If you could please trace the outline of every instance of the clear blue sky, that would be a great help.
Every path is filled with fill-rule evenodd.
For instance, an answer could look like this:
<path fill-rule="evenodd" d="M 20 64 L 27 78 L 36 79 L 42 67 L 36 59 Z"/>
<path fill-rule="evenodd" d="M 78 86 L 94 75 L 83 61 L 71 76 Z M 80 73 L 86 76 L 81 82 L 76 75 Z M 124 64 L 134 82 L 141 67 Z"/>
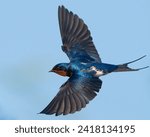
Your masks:
<path fill-rule="evenodd" d="M 79 112 L 70 115 L 55 117 L 54 115 L 50 116 L 42 115 L 37 114 L 49 103 L 59 90 L 59 88 L 67 79 L 66 77 L 62 77 L 48 72 L 54 65 L 60 62 L 67 62 L 69 61 L 67 57 L 61 50 L 61 41 L 58 23 L 57 10 L 59 5 L 63 5 L 67 8 L 80 16 L 88 26 L 91 32 L 94 42 L 103 62 L 116 64 L 123 63 L 133 60 L 146 54 L 148 56 L 141 61 L 130 65 L 134 68 L 150 65 L 150 0 L 109 0 L 105 1 L 99 0 L 52 0 L 31 0 L 26 0 L 22 1 L 18 0 L 6 0 L 4 1 L 0 1 L 0 119 L 71 119 L 100 119 L 98 120 L 107 119 L 150 119 L 150 69 L 143 70 L 137 72 L 115 73 L 102 77 L 103 83 L 102 88 L 96 98 L 88 104 L 86 108 Z"/>

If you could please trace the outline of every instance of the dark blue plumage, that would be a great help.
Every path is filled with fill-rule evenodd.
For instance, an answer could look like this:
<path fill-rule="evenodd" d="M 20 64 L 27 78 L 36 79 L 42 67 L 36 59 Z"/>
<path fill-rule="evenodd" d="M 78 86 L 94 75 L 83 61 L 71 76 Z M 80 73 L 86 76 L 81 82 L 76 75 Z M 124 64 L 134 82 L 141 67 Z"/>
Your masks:
<path fill-rule="evenodd" d="M 146 67 L 138 69 L 133 69 L 128 67 L 128 64 L 132 63 L 143 58 L 144 56 L 134 61 L 118 65 L 109 64 L 103 63 L 102 62 L 92 40 L 92 38 L 87 26 L 76 14 L 73 14 L 70 10 L 70 12 L 63 6 L 59 6 L 58 11 L 59 24 L 60 30 L 63 46 L 62 45 L 62 50 L 66 53 L 70 60 L 70 63 L 62 63 L 58 64 L 55 66 L 53 68 L 50 72 L 54 72 L 62 76 L 68 76 L 69 78 L 60 88 L 59 92 L 57 94 L 54 98 L 48 105 L 41 113 L 48 114 L 64 115 L 78 111 L 79 111 L 86 106 L 89 102 L 91 100 L 96 96 L 100 89 L 102 85 L 102 82 L 99 78 L 99 77 L 107 74 L 112 72 L 135 71 L 146 68 L 148 67 Z"/>

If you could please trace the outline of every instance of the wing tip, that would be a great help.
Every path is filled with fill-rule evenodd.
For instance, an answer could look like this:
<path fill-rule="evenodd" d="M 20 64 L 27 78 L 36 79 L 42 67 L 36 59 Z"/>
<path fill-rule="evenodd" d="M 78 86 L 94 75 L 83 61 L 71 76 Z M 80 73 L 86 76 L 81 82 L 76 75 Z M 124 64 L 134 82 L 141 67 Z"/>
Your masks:
<path fill-rule="evenodd" d="M 58 8 L 58 10 L 66 9 L 64 5 L 59 5 Z"/>

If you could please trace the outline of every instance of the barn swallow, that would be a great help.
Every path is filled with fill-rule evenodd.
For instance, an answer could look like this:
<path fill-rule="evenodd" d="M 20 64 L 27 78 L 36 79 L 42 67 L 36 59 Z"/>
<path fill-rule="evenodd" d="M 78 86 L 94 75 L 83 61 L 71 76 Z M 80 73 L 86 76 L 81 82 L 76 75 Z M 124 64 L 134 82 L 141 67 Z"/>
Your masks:
<path fill-rule="evenodd" d="M 58 15 L 60 31 L 61 36 L 63 45 L 62 44 L 62 49 L 67 55 L 70 61 L 69 63 L 60 63 L 54 66 L 50 71 L 58 74 L 62 76 L 68 76 L 69 78 L 60 88 L 59 92 L 57 94 L 44 110 L 39 113 L 41 113 L 50 115 L 54 114 L 57 116 L 62 114 L 65 115 L 79 111 L 87 105 L 97 94 L 102 86 L 102 81 L 98 77 L 108 74 L 112 72 L 116 72 L 137 71 L 143 69 L 148 68 L 149 66 L 141 68 L 135 69 L 128 67 L 129 64 L 138 61 L 146 56 L 142 56 L 142 57 L 130 62 L 117 65 L 102 63 L 101 59 L 96 49 L 92 40 L 91 34 L 87 26 L 82 19 L 72 12 L 67 10 L 64 6 L 58 6 Z"/>

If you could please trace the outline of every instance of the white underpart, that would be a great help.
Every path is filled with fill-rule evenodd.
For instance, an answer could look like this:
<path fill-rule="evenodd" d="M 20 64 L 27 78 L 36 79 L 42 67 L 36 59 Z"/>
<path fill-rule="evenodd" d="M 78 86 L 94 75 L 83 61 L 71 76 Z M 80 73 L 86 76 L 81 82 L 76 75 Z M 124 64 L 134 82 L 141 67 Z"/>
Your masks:
<path fill-rule="evenodd" d="M 96 72 L 94 75 L 94 76 L 98 77 L 103 75 L 104 74 L 103 70 L 100 70 L 98 69 L 94 66 L 93 66 L 89 69 Z"/>

